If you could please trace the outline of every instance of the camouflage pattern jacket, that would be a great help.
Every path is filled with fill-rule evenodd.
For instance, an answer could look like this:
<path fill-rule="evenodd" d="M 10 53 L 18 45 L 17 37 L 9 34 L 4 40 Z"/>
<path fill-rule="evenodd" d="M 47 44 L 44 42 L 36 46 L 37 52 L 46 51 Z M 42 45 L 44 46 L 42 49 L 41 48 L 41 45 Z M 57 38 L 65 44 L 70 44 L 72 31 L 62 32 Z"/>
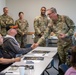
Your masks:
<path fill-rule="evenodd" d="M 35 32 L 35 36 L 37 36 L 41 35 L 42 32 L 43 34 L 46 29 L 48 25 L 49 23 L 50 25 L 50 19 L 49 21 L 46 15 L 44 17 L 40 15 L 41 16 L 36 17 L 34 21 L 34 26 Z"/>
<path fill-rule="evenodd" d="M 24 31 L 24 34 L 27 34 L 29 25 L 27 21 L 28 20 L 23 19 L 25 20 L 21 20 L 19 19 L 15 21 L 15 24 L 19 25 L 18 26 L 18 34 L 20 34 L 21 35 Z"/>
<path fill-rule="evenodd" d="M 70 37 L 74 34 L 74 30 L 75 26 L 73 22 L 69 17 L 65 16 L 64 15 L 64 20 L 63 20 L 61 15 L 58 15 L 58 19 L 59 20 L 55 21 L 52 20 L 51 26 L 48 26 L 44 34 L 39 40 L 38 42 L 39 44 L 44 40 L 50 35 L 50 32 L 54 32 L 57 36 L 61 33 L 63 33 L 67 35 L 67 37 Z M 67 39 L 68 39 L 69 38 L 67 38 Z M 59 38 L 59 40 L 60 40 L 60 39 Z"/>
<path fill-rule="evenodd" d="M 14 20 L 8 15 L 4 15 L 4 14 L 0 16 L 0 32 L 3 36 L 6 35 L 7 31 L 6 28 L 8 24 L 14 24 Z"/>

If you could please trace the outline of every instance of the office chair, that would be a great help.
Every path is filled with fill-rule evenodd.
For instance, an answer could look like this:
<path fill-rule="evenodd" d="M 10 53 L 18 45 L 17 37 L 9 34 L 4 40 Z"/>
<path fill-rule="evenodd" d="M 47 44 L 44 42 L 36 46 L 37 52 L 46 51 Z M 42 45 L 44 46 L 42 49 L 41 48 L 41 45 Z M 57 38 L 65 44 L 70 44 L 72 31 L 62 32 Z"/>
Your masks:
<path fill-rule="evenodd" d="M 56 53 L 52 60 L 50 64 L 48 65 L 45 71 L 45 73 L 46 71 L 48 75 L 50 75 L 47 70 L 53 68 L 57 71 L 59 71 L 55 66 L 55 62 L 58 58 L 58 53 Z M 50 65 L 51 63 L 51 66 L 49 66 Z"/>
<path fill-rule="evenodd" d="M 62 74 L 64 75 L 67 70 L 69 67 L 67 64 L 63 64 L 59 65 L 59 68 Z"/>
<path fill-rule="evenodd" d="M 55 64 L 55 62 L 58 58 L 58 53 L 56 53 L 53 58 L 50 64 L 49 64 L 45 70 L 45 72 L 49 75 L 50 75 L 47 70 L 53 67 L 57 72 L 59 70 L 56 68 L 54 62 Z M 49 47 L 57 47 L 57 39 L 46 39 L 46 46 Z M 51 66 L 48 66 L 50 65 L 51 63 Z M 44 74 L 43 73 L 43 75 L 44 75 Z"/>

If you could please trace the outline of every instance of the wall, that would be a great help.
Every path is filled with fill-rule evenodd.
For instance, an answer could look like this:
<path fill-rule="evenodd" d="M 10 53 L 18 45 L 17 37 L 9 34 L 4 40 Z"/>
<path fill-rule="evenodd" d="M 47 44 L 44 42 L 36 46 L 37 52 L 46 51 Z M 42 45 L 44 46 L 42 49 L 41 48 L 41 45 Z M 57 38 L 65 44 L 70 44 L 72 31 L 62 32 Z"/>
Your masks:
<path fill-rule="evenodd" d="M 6 0 L 0 0 L 0 16 L 3 12 L 3 7 L 7 6 L 6 5 Z"/>
<path fill-rule="evenodd" d="M 9 8 L 10 13 L 9 13 L 15 20 L 18 19 L 18 12 L 23 11 L 25 15 L 25 18 L 28 20 L 29 24 L 29 31 L 34 31 L 33 24 L 34 18 L 40 14 L 40 8 L 43 6 L 47 7 L 45 8 L 55 7 L 57 10 L 59 14 L 61 14 L 69 16 L 75 23 L 76 25 L 76 9 L 75 11 L 76 7 L 75 9 L 76 5 L 76 0 L 6 0 L 6 4 Z M 32 43 L 33 41 L 31 36 L 29 36 L 28 39 L 28 43 Z"/>

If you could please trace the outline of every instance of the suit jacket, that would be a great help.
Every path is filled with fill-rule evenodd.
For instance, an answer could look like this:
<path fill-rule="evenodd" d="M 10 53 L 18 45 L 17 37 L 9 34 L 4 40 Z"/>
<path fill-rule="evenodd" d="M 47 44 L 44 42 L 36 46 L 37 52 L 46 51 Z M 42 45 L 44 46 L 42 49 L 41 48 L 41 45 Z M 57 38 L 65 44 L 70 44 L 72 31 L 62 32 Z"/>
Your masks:
<path fill-rule="evenodd" d="M 9 37 L 5 37 L 3 43 L 3 49 L 7 51 L 8 53 L 9 51 L 9 54 L 13 57 L 17 56 L 15 55 L 18 54 L 25 54 L 32 50 L 31 46 L 30 48 L 20 48 L 18 45 L 18 44 L 13 38 Z"/>
<path fill-rule="evenodd" d="M 13 63 L 8 64 L 4 64 L 0 63 L 0 72 L 12 64 Z M 2 50 L 4 49 L 0 46 L 0 58 L 5 58 L 6 57 L 7 59 L 7 56 L 3 54 L 6 52 Z"/>

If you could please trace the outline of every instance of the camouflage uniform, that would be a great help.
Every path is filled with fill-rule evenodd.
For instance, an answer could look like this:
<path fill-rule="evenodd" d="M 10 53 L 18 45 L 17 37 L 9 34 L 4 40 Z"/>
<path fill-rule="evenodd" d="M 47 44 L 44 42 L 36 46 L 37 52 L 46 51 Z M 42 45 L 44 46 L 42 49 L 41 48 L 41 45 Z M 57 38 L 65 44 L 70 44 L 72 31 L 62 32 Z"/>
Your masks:
<path fill-rule="evenodd" d="M 5 36 L 7 32 L 6 28 L 8 24 L 14 24 L 14 20 L 8 15 L 4 15 L 4 14 L 0 16 L 0 34 L 1 32 L 2 36 Z"/>
<path fill-rule="evenodd" d="M 39 16 L 35 18 L 34 23 L 35 35 L 34 42 L 37 43 L 37 41 L 41 38 L 42 34 L 41 36 L 42 32 L 44 34 L 45 31 L 50 21 L 48 19 L 46 15 L 43 17 L 44 16 Z M 41 43 L 40 46 L 45 46 L 46 44 L 45 40 L 44 42 Z"/>
<path fill-rule="evenodd" d="M 20 43 L 21 47 L 25 47 L 25 46 L 27 43 L 27 34 L 29 25 L 27 21 L 27 20 L 24 19 L 23 21 L 19 19 L 17 20 L 16 20 L 15 24 L 19 25 L 18 26 L 18 31 L 17 29 L 18 34 L 16 36 L 17 41 Z M 21 34 L 24 33 L 24 35 Z"/>
<path fill-rule="evenodd" d="M 40 38 L 38 42 L 39 44 L 47 38 L 51 31 L 52 32 L 53 31 L 57 36 L 60 34 L 58 33 L 63 33 L 67 35 L 68 36 L 63 39 L 59 39 L 58 37 L 58 43 L 57 42 L 58 48 L 58 53 L 62 64 L 63 63 L 67 62 L 68 63 L 69 62 L 67 58 L 67 56 L 68 52 L 67 54 L 68 49 L 72 46 L 72 38 L 71 38 L 74 32 L 74 30 L 75 26 L 73 22 L 69 17 L 65 16 L 64 17 L 64 21 L 62 20 L 62 16 L 60 15 L 58 15 L 58 20 L 57 21 L 53 21 L 52 19 L 52 26 L 51 26 L 47 28 L 45 33 L 41 39 Z"/>

